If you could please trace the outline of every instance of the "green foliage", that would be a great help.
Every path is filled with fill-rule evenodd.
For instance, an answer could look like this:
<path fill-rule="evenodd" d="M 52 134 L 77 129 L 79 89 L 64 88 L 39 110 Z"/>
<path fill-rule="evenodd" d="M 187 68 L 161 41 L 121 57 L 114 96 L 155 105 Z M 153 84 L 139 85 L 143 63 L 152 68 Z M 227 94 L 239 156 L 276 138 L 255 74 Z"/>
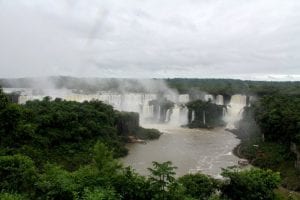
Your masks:
<path fill-rule="evenodd" d="M 103 143 L 97 142 L 94 147 L 94 157 L 95 165 L 99 171 L 99 172 L 107 175 L 110 176 L 116 173 L 117 170 L 121 168 L 121 164 L 116 160 L 113 157 L 112 153 Z"/>
<path fill-rule="evenodd" d="M 84 199 L 89 199 L 96 198 L 97 196 L 110 199 L 114 196 L 111 190 L 104 190 L 92 189 L 98 187 L 109 188 L 111 185 L 111 180 L 118 175 L 116 170 L 119 166 L 116 160 L 112 158 L 111 152 L 101 143 L 97 143 L 94 148 L 95 148 L 95 164 L 89 165 L 84 166 L 73 172 L 70 172 L 58 166 L 49 164 L 45 166 L 44 173 L 41 174 L 37 183 L 37 188 L 38 194 L 36 195 L 45 199 L 77 199 L 82 197 Z"/>
<path fill-rule="evenodd" d="M 27 198 L 19 194 L 4 193 L 0 193 L 0 199 L 3 200 L 26 200 Z"/>
<path fill-rule="evenodd" d="M 276 143 L 265 142 L 258 145 L 258 147 L 254 147 L 252 148 L 256 148 L 256 154 L 254 159 L 252 162 L 254 165 L 263 168 L 270 168 L 288 160 L 290 155 L 289 151 L 286 147 Z"/>
<path fill-rule="evenodd" d="M 193 95 L 194 91 L 198 92 L 203 91 L 207 92 L 211 94 L 221 94 L 225 96 L 239 93 L 240 94 L 258 95 L 259 96 L 268 95 L 276 93 L 287 94 L 294 94 L 300 95 L 300 81 L 290 82 L 277 82 L 267 81 L 269 82 L 263 81 L 246 81 L 231 79 L 194 79 L 176 78 L 174 79 L 167 79 L 166 81 L 169 87 L 176 89 L 181 93 L 189 93 Z"/>
<path fill-rule="evenodd" d="M 2 88 L 0 88 L 0 110 L 4 109 L 6 107 L 8 103 L 8 98 L 7 97 L 3 92 Z"/>
<path fill-rule="evenodd" d="M 106 105 L 98 101 L 84 102 L 84 103 L 61 101 L 57 100 L 53 101 L 49 101 L 46 97 L 43 101 L 37 101 L 27 102 L 25 106 L 13 104 L 8 104 L 0 113 L 0 122 L 1 148 L 5 147 L 4 151 L 14 153 L 20 153 L 29 155 L 38 163 L 42 166 L 45 157 L 51 162 L 58 162 L 69 169 L 76 169 L 82 164 L 86 164 L 90 162 L 92 158 L 90 155 L 91 149 L 97 140 L 103 141 L 113 150 L 115 155 L 120 155 L 126 152 L 123 143 L 117 133 L 115 128 L 116 118 L 115 113 L 111 106 Z"/>
<path fill-rule="evenodd" d="M 160 132 L 156 129 L 147 129 L 140 127 L 135 135 L 137 136 L 135 137 L 145 140 L 149 140 L 158 139 L 161 135 L 162 133 Z"/>
<path fill-rule="evenodd" d="M 159 138 L 161 134 L 158 130 L 154 129 L 146 129 L 139 126 L 139 115 L 138 113 L 130 112 L 116 112 L 117 114 L 116 122 L 117 126 L 118 134 L 124 136 L 134 136 L 140 139 L 147 140 L 157 139 Z"/>
<path fill-rule="evenodd" d="M 9 154 L 21 153 L 29 156 L 42 167 L 45 163 L 43 158 L 47 157 L 48 161 L 60 163 L 66 168 L 72 170 L 76 169 L 81 165 L 90 163 L 92 159 L 91 150 L 96 141 L 99 140 L 107 145 L 113 152 L 114 157 L 126 155 L 127 151 L 124 146 L 124 138 L 127 133 L 117 131 L 116 127 L 119 127 L 120 122 L 127 124 L 131 122 L 131 118 L 125 118 L 120 115 L 109 106 L 99 101 L 83 102 L 83 103 L 64 101 L 60 99 L 56 99 L 52 101 L 48 98 L 44 98 L 43 102 L 38 100 L 27 102 L 25 106 L 8 103 L 0 112 L 0 152 L 2 155 Z M 156 138 L 154 131 L 140 129 L 137 116 L 135 121 L 136 125 L 129 130 L 133 132 L 149 138 Z M 132 113 L 127 114 L 123 113 L 126 117 Z"/>
<path fill-rule="evenodd" d="M 62 169 L 57 166 L 48 166 L 46 173 L 42 174 L 37 185 L 37 189 L 38 193 L 37 196 L 43 199 L 90 199 L 98 197 L 101 197 L 105 199 L 114 197 L 116 195 L 110 190 L 105 190 L 91 189 L 97 187 L 106 187 L 110 184 L 102 177 L 105 176 L 109 176 L 106 174 L 101 174 L 94 168 L 89 167 L 85 167 L 85 169 L 80 169 L 77 171 L 72 173 Z"/>
<path fill-rule="evenodd" d="M 78 192 L 82 192 L 83 188 L 87 188 L 85 187 L 91 188 L 95 186 L 99 186 L 103 187 L 109 185 L 110 183 L 105 182 L 102 180 L 104 175 L 99 174 L 99 172 L 97 168 L 93 165 L 86 165 L 79 168 L 79 169 L 73 172 L 72 171 L 72 176 L 73 180 L 76 185 L 77 189 Z"/>
<path fill-rule="evenodd" d="M 11 156 L 0 156 L 0 191 L 26 192 L 33 196 L 34 192 L 34 184 L 37 179 L 37 172 L 35 168 L 35 166 L 33 162 L 29 157 L 21 155 L 15 155 Z"/>
<path fill-rule="evenodd" d="M 259 103 L 255 105 L 255 112 L 256 120 L 258 123 L 264 136 L 267 141 L 274 141 L 289 146 L 292 141 L 300 144 L 300 98 L 296 96 L 292 96 L 280 95 L 276 95 L 266 96 L 260 99 Z"/>
<path fill-rule="evenodd" d="M 1 140 L 0 142 L 1 146 L 10 147 L 19 147 L 20 144 L 19 141 L 26 142 L 28 141 L 29 137 L 28 135 L 34 131 L 34 127 L 31 127 L 31 124 L 27 124 L 26 121 L 26 117 L 28 116 L 26 110 L 16 104 L 7 104 L 6 107 L 0 110 L 0 134 Z"/>
<path fill-rule="evenodd" d="M 275 198 L 274 194 L 274 190 L 279 186 L 280 182 L 280 177 L 279 173 L 275 173 L 270 170 L 264 170 L 256 168 L 252 168 L 248 170 L 239 171 L 234 169 L 232 170 L 228 169 L 223 171 L 222 175 L 229 180 L 227 180 L 222 189 L 223 195 L 233 200 L 255 200 L 260 199 L 267 200 L 271 200 Z"/>
<path fill-rule="evenodd" d="M 104 199 L 138 199 L 142 200 L 159 199 L 175 200 L 190 199 L 220 199 L 214 192 L 219 189 L 219 184 L 213 179 L 204 175 L 187 175 L 176 181 L 175 176 L 175 168 L 170 161 L 162 163 L 153 162 L 153 167 L 149 168 L 151 175 L 147 178 L 139 175 L 127 168 L 123 168 L 115 158 L 126 153 L 123 142 L 125 137 L 132 133 L 141 138 L 156 138 L 160 134 L 156 131 L 139 128 L 137 115 L 133 113 L 129 114 L 115 112 L 112 107 L 97 101 L 85 102 L 81 103 L 64 101 L 58 98 L 51 102 L 49 97 L 41 101 L 27 102 L 25 106 L 9 103 L 6 98 L 0 90 L 0 192 L 0 199 L 51 199 L 55 200 Z M 226 196 L 232 199 L 271 199 L 273 195 L 273 190 L 279 184 L 279 175 L 270 171 L 259 170 L 255 169 L 243 172 L 225 171 L 224 176 L 228 178 L 221 191 Z M 291 111 L 298 111 L 298 100 L 292 100 L 282 113 L 276 110 L 277 103 L 269 107 L 264 105 L 260 108 L 256 107 L 257 119 L 268 122 L 265 131 L 272 125 L 276 126 L 283 119 L 285 130 L 281 129 L 281 133 L 273 129 L 273 134 L 265 132 L 267 140 L 281 140 L 286 144 L 291 141 L 296 142 L 298 137 L 298 115 Z M 268 158 L 280 162 L 286 158 L 279 155 L 284 152 L 277 148 L 278 152 L 272 150 L 276 147 L 271 146 L 262 150 L 273 153 Z M 199 107 L 199 113 L 205 109 L 211 109 L 217 113 L 219 108 L 212 108 L 210 104 L 205 104 L 201 102 Z M 172 106 L 170 102 L 166 102 L 166 107 Z M 283 99 L 275 97 L 282 104 Z M 208 123 L 213 116 L 207 116 Z M 121 125 L 122 130 L 118 129 Z"/>
<path fill-rule="evenodd" d="M 196 174 L 188 174 L 181 177 L 178 180 L 179 183 L 182 184 L 185 189 L 185 195 L 189 196 L 196 199 L 205 200 L 215 193 L 218 187 L 218 181 L 209 176 L 202 174 L 198 173 Z"/>
<path fill-rule="evenodd" d="M 92 190 L 92 191 L 88 189 L 85 189 L 84 194 L 82 200 L 118 200 L 117 196 L 114 191 L 106 189 L 99 188 Z"/>
<path fill-rule="evenodd" d="M 43 198 L 44 199 L 74 199 L 76 193 L 77 185 L 74 183 L 72 173 L 69 172 L 65 170 L 58 166 L 52 165 L 46 165 L 45 168 L 45 173 L 41 174 L 37 183 L 38 192 L 38 196 Z"/>
<path fill-rule="evenodd" d="M 231 95 L 237 93 L 244 93 L 248 91 L 248 88 L 247 83 L 240 80 L 226 79 L 186 79 L 177 78 L 173 79 L 168 79 L 166 80 L 168 85 L 172 88 L 176 88 L 181 93 L 187 93 L 195 91 L 205 91 L 210 93 L 211 94 L 216 94 Z"/>
<path fill-rule="evenodd" d="M 117 193 L 120 194 L 120 198 L 126 200 L 128 199 L 133 200 L 146 200 L 151 199 L 152 193 L 150 186 L 150 181 L 148 181 L 145 177 L 141 176 L 136 173 L 131 169 L 128 167 L 123 169 L 122 173 L 115 177 L 112 183 Z"/>
<path fill-rule="evenodd" d="M 159 199 L 165 199 L 165 198 L 167 194 L 167 189 L 175 180 L 175 171 L 174 171 L 177 167 L 172 166 L 172 162 L 170 161 L 160 163 L 153 161 L 153 168 L 148 168 L 151 174 L 149 178 L 152 189 L 157 192 L 156 195 Z"/>
<path fill-rule="evenodd" d="M 260 97 L 257 102 L 246 108 L 243 114 L 243 120 L 241 120 L 239 124 L 238 137 L 242 139 L 242 143 L 238 149 L 238 153 L 249 160 L 255 166 L 263 168 L 268 168 L 281 173 L 282 179 L 282 186 L 289 189 L 299 191 L 300 185 L 300 179 L 299 169 L 295 168 L 296 155 L 291 150 L 291 144 L 293 143 L 299 146 L 300 124 L 299 125 L 300 119 L 299 95 L 283 95 L 279 93 L 273 93 L 273 94 Z"/>

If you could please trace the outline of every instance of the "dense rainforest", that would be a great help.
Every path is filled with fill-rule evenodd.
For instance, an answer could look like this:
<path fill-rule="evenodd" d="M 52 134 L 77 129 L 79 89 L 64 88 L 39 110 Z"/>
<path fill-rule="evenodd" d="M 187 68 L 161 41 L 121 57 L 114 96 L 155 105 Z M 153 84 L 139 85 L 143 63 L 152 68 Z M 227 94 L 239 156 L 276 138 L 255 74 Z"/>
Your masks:
<path fill-rule="evenodd" d="M 47 97 L 41 101 L 29 101 L 24 105 L 12 104 L 0 89 L 0 92 L 0 199 L 8 200 L 31 199 L 49 199 L 62 200 L 75 199 L 92 200 L 105 199 L 109 200 L 120 199 L 168 199 L 172 200 L 215 199 L 231 200 L 246 199 L 279 199 L 274 190 L 280 184 L 280 175 L 272 171 L 255 168 L 241 171 L 235 168 L 227 169 L 223 171 L 224 180 L 217 180 L 209 176 L 200 173 L 187 175 L 177 178 L 175 172 L 176 167 L 169 161 L 161 163 L 153 162 L 153 166 L 149 166 L 149 176 L 145 177 L 139 175 L 129 168 L 124 166 L 115 158 L 126 153 L 124 146 L 127 135 L 138 134 L 137 125 L 137 115 L 129 113 L 121 113 L 113 110 L 111 106 L 95 101 L 81 103 L 64 101 L 60 99 L 51 100 Z M 141 130 L 145 137 L 150 132 L 151 138 L 160 136 L 157 132 L 150 130 Z"/>
<path fill-rule="evenodd" d="M 1 106 L 4 110 L 1 113 L 1 129 L 0 133 L 1 137 L 0 145 L 5 148 L 1 149 L 1 153 L 8 154 L 23 153 L 31 156 L 35 162 L 41 163 L 45 156 L 51 162 L 56 161 L 70 169 L 78 168 L 81 165 L 90 162 L 91 158 L 89 149 L 95 144 L 95 140 L 99 140 L 112 150 L 115 157 L 123 156 L 127 154 L 127 149 L 125 149 L 124 144 L 129 136 L 139 137 L 143 139 L 155 139 L 159 137 L 160 133 L 155 130 L 146 130 L 139 126 L 139 117 L 137 113 L 132 113 L 120 112 L 113 110 L 112 106 L 107 105 L 97 100 L 93 101 L 80 103 L 73 101 L 67 101 L 57 98 L 50 102 L 50 97 L 46 97 L 41 101 L 37 100 L 33 101 L 29 101 L 24 105 L 19 105 L 3 101 Z"/>
<path fill-rule="evenodd" d="M 248 95 L 261 96 L 276 93 L 287 94 L 300 95 L 300 81 L 288 82 L 260 81 L 252 81 L 232 79 L 194 79 L 176 78 L 174 79 L 166 79 L 167 85 L 171 88 L 177 89 L 181 93 L 190 93 L 191 95 L 196 94 L 200 91 L 204 91 L 210 94 L 216 95 L 220 94 L 224 96 L 225 99 L 229 96 L 236 94 L 244 94 Z"/>
<path fill-rule="evenodd" d="M 280 172 L 282 177 L 282 186 L 292 190 L 300 191 L 300 147 L 300 97 L 297 95 L 289 95 L 278 93 L 271 94 L 260 97 L 258 101 L 245 109 L 243 119 L 238 124 L 237 136 L 242 140 L 240 145 L 236 148 L 236 152 L 239 156 L 244 157 L 249 160 L 252 165 L 265 169 L 271 169 Z"/>

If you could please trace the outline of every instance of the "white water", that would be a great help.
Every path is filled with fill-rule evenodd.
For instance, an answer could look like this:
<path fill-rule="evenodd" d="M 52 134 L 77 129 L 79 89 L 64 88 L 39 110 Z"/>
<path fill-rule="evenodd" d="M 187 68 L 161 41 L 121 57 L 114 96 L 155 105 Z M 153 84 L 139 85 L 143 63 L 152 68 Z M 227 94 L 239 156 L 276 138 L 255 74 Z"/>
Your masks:
<path fill-rule="evenodd" d="M 14 88 L 12 89 L 5 89 L 6 92 L 21 91 L 21 95 L 19 98 L 19 103 L 24 104 L 28 101 L 37 99 L 42 100 L 44 96 L 51 96 L 53 100 L 56 98 L 60 98 L 71 101 L 83 102 L 84 101 L 99 100 L 114 107 L 115 110 L 123 111 L 136 112 L 140 114 L 140 122 L 145 123 L 150 120 L 159 121 L 160 119 L 160 106 L 155 114 L 154 112 L 154 106 L 148 103 L 153 100 L 158 99 L 158 95 L 150 93 L 127 93 L 123 94 L 119 93 L 104 92 L 100 92 L 96 94 L 87 95 L 83 94 L 76 94 L 69 90 L 51 90 L 43 89 L 43 95 L 35 95 L 32 89 L 28 89 Z M 171 101 L 175 102 L 174 108 L 167 110 L 167 116 L 165 122 L 178 126 L 187 124 L 188 113 L 187 108 L 183 105 L 189 101 L 189 94 L 179 94 L 172 93 L 164 95 L 164 97 Z"/>
<path fill-rule="evenodd" d="M 205 94 L 204 99 L 204 101 L 211 101 L 213 104 L 215 101 L 214 96 L 210 94 Z"/>
<path fill-rule="evenodd" d="M 227 124 L 226 128 L 229 129 L 235 129 L 235 122 L 239 121 L 242 117 L 243 110 L 246 105 L 247 97 L 248 96 L 244 95 L 237 94 L 232 96 L 230 102 L 227 107 L 227 113 L 225 117 L 225 122 L 226 120 Z"/>
<path fill-rule="evenodd" d="M 169 124 L 174 126 L 179 125 L 184 125 L 188 123 L 188 109 L 185 107 L 183 107 L 177 104 L 175 104 L 175 105 L 171 112 L 172 112 L 171 116 L 174 116 L 170 118 Z"/>
<path fill-rule="evenodd" d="M 217 94 L 215 103 L 218 105 L 224 105 L 224 99 L 222 95 L 218 95 Z"/>
<path fill-rule="evenodd" d="M 5 92 L 21 91 L 21 95 L 19 98 L 19 103 L 23 104 L 27 101 L 37 99 L 41 100 L 45 96 L 51 96 L 53 99 L 57 97 L 67 100 L 76 101 L 80 102 L 93 100 L 93 99 L 102 101 L 112 106 L 116 109 L 122 111 L 138 112 L 140 115 L 140 123 L 148 123 L 150 120 L 159 121 L 160 115 L 160 108 L 159 106 L 155 117 L 154 106 L 148 104 L 149 102 L 158 98 L 158 95 L 153 93 L 127 93 L 123 94 L 119 93 L 103 92 L 99 92 L 96 94 L 87 95 L 74 93 L 70 90 L 59 90 L 43 89 L 40 95 L 35 95 L 36 91 L 32 89 L 16 88 L 4 88 Z M 175 102 L 174 108 L 167 110 L 165 122 L 175 126 L 175 125 L 179 126 L 187 124 L 188 120 L 188 111 L 184 104 L 189 102 L 190 98 L 188 94 L 181 94 L 172 93 L 164 95 L 164 97 L 171 101 Z M 227 123 L 227 129 L 235 129 L 234 123 L 242 118 L 243 109 L 246 105 L 246 96 L 244 95 L 237 94 L 232 96 L 230 102 L 227 106 L 227 113 L 224 109 L 224 119 Z M 209 94 L 205 94 L 202 100 L 209 101 L 218 105 L 224 105 L 224 99 L 222 95 L 217 95 L 214 99 L 214 96 Z M 192 121 L 195 117 L 195 113 L 192 111 Z"/>

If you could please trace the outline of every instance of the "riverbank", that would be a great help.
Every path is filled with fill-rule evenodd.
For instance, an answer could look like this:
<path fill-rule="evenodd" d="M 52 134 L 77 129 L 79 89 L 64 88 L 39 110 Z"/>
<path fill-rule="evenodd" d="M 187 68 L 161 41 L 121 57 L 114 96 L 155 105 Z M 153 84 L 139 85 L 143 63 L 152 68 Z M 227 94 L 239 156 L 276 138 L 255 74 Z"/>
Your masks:
<path fill-rule="evenodd" d="M 251 137 L 249 135 L 245 137 L 243 126 L 239 128 L 241 129 L 228 130 L 239 138 L 241 142 L 233 150 L 233 154 L 238 157 L 242 159 L 247 159 L 251 165 L 261 168 L 267 168 L 280 172 L 282 180 L 280 188 L 275 191 L 281 199 L 300 199 L 300 184 L 299 173 L 294 167 L 294 162 L 291 155 L 287 154 L 285 148 L 278 144 L 267 142 L 262 142 L 260 137 L 255 136 Z"/>

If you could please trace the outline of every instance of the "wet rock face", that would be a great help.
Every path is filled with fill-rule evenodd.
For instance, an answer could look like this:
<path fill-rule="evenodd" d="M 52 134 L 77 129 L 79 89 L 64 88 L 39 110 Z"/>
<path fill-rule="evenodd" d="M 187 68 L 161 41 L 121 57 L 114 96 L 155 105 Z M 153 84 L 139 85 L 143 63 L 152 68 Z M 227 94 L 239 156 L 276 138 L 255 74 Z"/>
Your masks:
<path fill-rule="evenodd" d="M 139 128 L 139 117 L 138 113 L 130 112 L 119 112 L 117 115 L 116 124 L 117 130 L 119 135 L 131 135 L 136 133 L 136 132 Z"/>

